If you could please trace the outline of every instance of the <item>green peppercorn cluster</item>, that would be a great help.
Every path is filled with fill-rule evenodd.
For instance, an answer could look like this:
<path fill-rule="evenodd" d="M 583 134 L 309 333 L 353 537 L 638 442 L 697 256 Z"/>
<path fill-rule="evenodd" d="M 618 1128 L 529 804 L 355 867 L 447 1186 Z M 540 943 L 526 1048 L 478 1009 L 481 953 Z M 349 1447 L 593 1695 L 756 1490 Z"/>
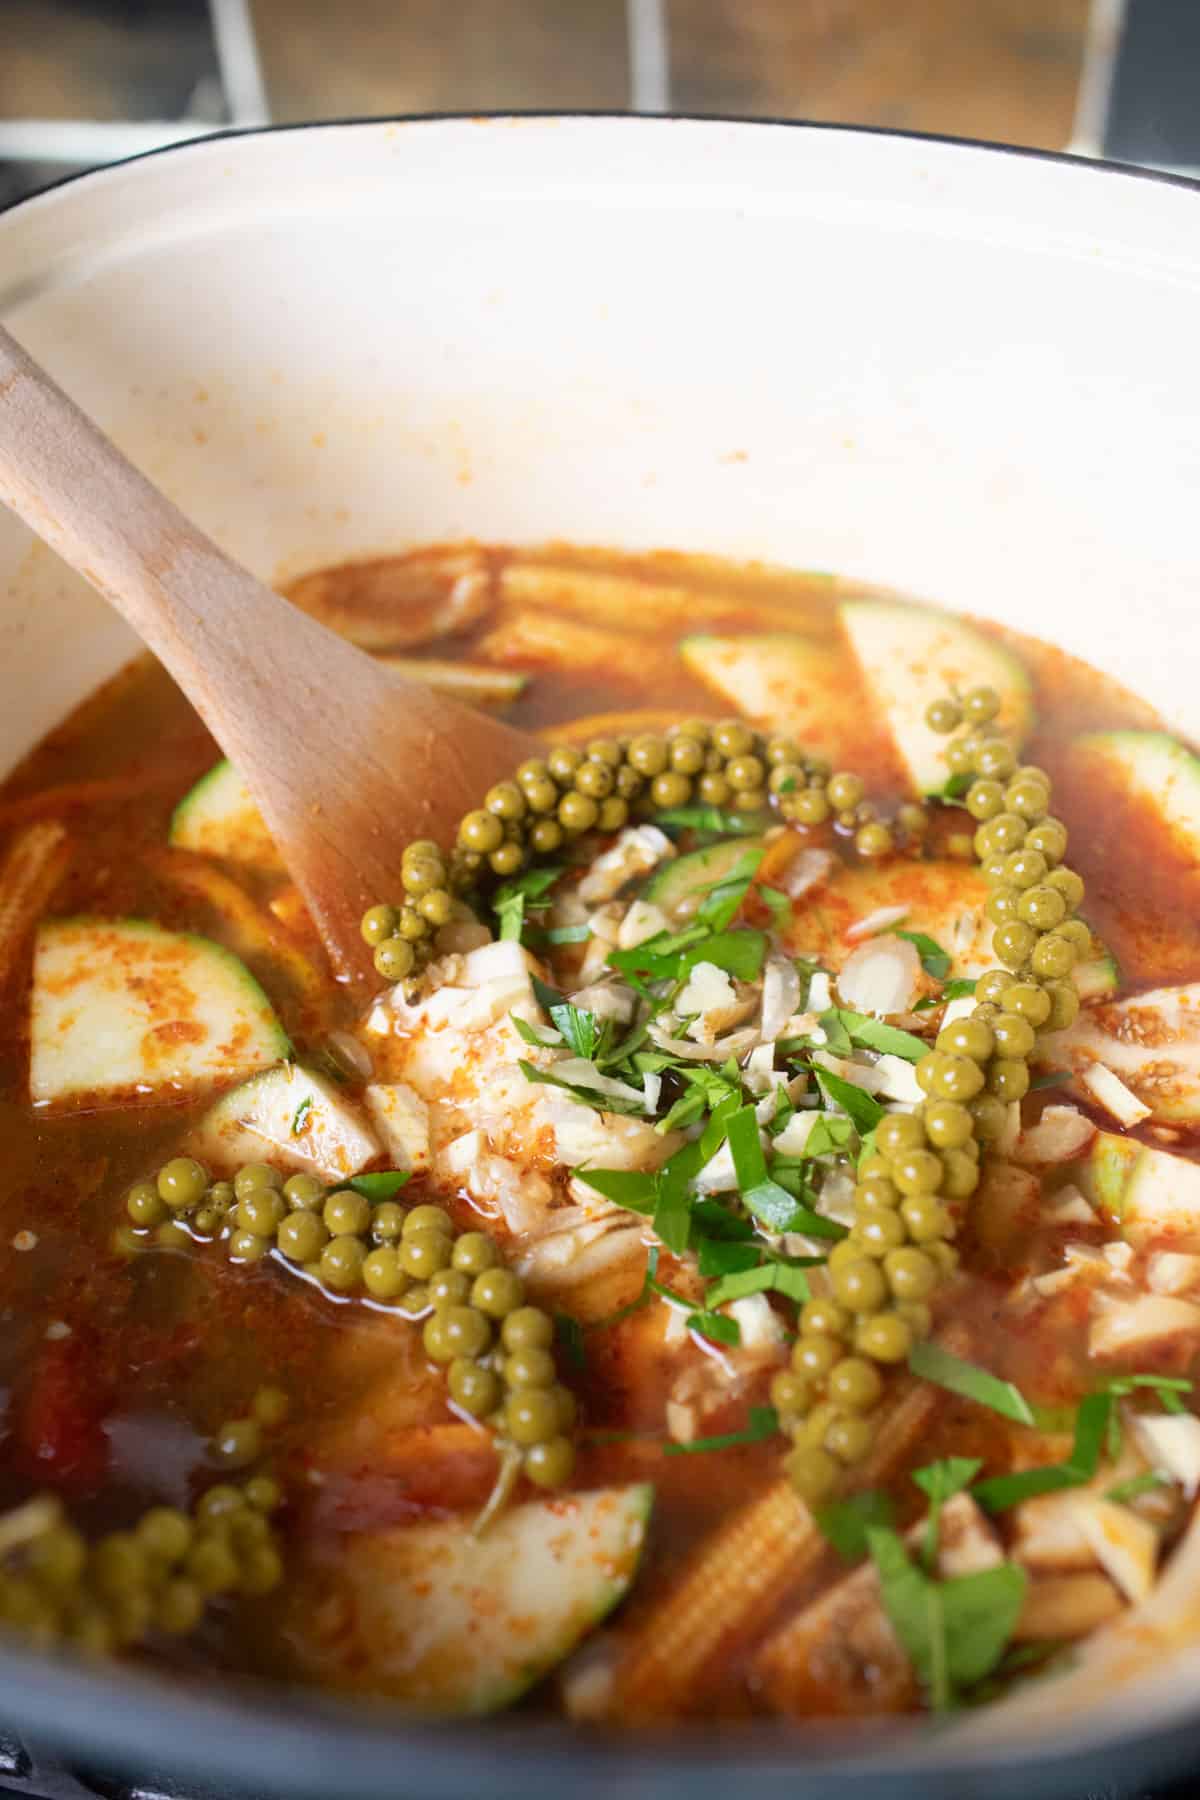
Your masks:
<path fill-rule="evenodd" d="M 448 1213 L 434 1204 L 406 1209 L 393 1201 L 374 1203 L 350 1187 L 331 1188 L 310 1174 L 283 1175 L 265 1162 L 244 1165 L 231 1183 L 211 1184 L 205 1167 L 190 1157 L 177 1157 L 160 1169 L 154 1180 L 137 1183 L 125 1197 L 128 1216 L 138 1227 L 179 1230 L 184 1218 L 195 1228 L 211 1208 L 215 1186 L 228 1188 L 233 1204 L 219 1214 L 231 1258 L 243 1264 L 256 1262 L 273 1250 L 338 1295 L 363 1294 L 422 1324 L 425 1349 L 432 1360 L 446 1366 L 450 1397 L 465 1412 L 486 1421 L 501 1440 L 519 1447 L 524 1473 L 539 1486 L 555 1487 L 569 1480 L 576 1459 L 570 1433 L 576 1416 L 573 1395 L 556 1381 L 551 1316 L 525 1303 L 523 1282 L 504 1264 L 493 1238 L 479 1231 L 456 1233 Z M 260 1453 L 262 1427 L 282 1421 L 288 1397 L 271 1388 L 258 1394 L 252 1417 L 223 1425 L 213 1451 L 231 1467 L 242 1467 Z"/>
<path fill-rule="evenodd" d="M 376 969 L 388 981 L 404 981 L 428 959 L 433 931 L 452 916 L 453 894 L 468 895 L 488 881 L 514 877 L 534 859 L 553 857 L 567 841 L 588 832 L 615 833 L 632 817 L 645 818 L 694 803 L 746 813 L 768 812 L 803 827 L 834 821 L 864 858 L 879 858 L 922 836 L 928 822 L 924 807 L 914 802 L 900 808 L 891 825 L 879 819 L 857 774 L 831 771 L 828 761 L 805 753 L 790 737 L 761 735 L 741 720 L 686 720 L 665 734 L 591 739 L 583 748 L 563 743 L 518 766 L 513 777 L 490 788 L 481 808 L 468 812 L 460 823 L 448 866 L 436 844 L 425 840 L 407 846 L 402 863 L 403 903 L 374 905 L 362 918 L 362 937 L 373 949 Z"/>
<path fill-rule="evenodd" d="M 113 1532 L 91 1543 L 67 1520 L 57 1497 L 39 1496 L 0 1520 L 0 1624 L 46 1647 L 61 1642 L 86 1653 L 101 1654 L 129 1647 L 154 1633 L 185 1636 L 198 1626 L 209 1597 L 225 1594 L 262 1595 L 279 1585 L 284 1569 L 269 1517 L 282 1498 L 277 1483 L 268 1476 L 255 1476 L 240 1487 L 224 1484 L 208 1489 L 191 1512 L 164 1506 L 150 1507 L 131 1530 Z"/>
<path fill-rule="evenodd" d="M 210 1450 L 213 1459 L 230 1469 L 242 1469 L 257 1461 L 265 1448 L 265 1435 L 283 1425 L 290 1411 L 290 1400 L 285 1390 L 274 1385 L 265 1385 L 256 1392 L 248 1415 L 226 1421 L 219 1428 L 212 1439 Z"/>
<path fill-rule="evenodd" d="M 993 691 L 984 688 L 932 703 L 926 718 L 932 729 L 946 733 L 967 727 L 947 748 L 951 771 L 972 777 L 963 802 L 978 824 L 973 845 L 991 889 L 987 905 L 999 967 L 979 979 L 972 1015 L 943 1026 L 932 1049 L 916 1064 L 916 1078 L 927 1099 L 913 1114 L 891 1114 L 877 1126 L 874 1151 L 859 1164 L 853 1228 L 828 1257 L 830 1295 L 805 1304 L 790 1369 L 774 1379 L 772 1398 L 796 1445 L 786 1464 L 801 1497 L 819 1502 L 872 1446 L 882 1385 L 878 1365 L 902 1362 L 931 1325 L 929 1302 L 940 1280 L 957 1266 L 951 1202 L 967 1200 L 978 1184 L 980 1151 L 1006 1130 L 1008 1104 L 1025 1096 L 1038 1031 L 1065 1029 L 1077 1016 L 1079 1001 L 1069 973 L 1091 944 L 1087 926 L 1073 916 L 1084 894 L 1082 879 L 1063 865 L 1067 828 L 1050 814 L 1050 779 L 1039 767 L 1018 767 L 1015 752 L 993 725 L 1001 703 Z"/>

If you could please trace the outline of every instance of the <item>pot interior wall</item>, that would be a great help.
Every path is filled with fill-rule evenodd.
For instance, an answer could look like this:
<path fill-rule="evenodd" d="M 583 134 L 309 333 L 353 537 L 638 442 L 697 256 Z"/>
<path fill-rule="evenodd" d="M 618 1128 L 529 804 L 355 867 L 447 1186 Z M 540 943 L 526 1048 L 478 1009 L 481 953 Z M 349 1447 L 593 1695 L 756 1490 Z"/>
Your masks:
<path fill-rule="evenodd" d="M 701 548 L 859 575 L 1043 632 L 1116 671 L 1186 722 L 1191 701 L 1178 659 L 1161 651 L 1191 631 L 1200 560 L 1191 517 L 1200 481 L 1200 365 L 1192 353 L 1200 259 L 1195 194 L 1139 178 L 967 147 L 832 130 L 677 121 L 541 119 L 338 126 L 201 144 L 83 179 L 0 218 L 0 312 L 129 452 L 221 541 L 269 578 L 326 560 L 454 535 Z M 0 521 L 1 769 L 130 649 L 128 635 L 7 516 Z"/>

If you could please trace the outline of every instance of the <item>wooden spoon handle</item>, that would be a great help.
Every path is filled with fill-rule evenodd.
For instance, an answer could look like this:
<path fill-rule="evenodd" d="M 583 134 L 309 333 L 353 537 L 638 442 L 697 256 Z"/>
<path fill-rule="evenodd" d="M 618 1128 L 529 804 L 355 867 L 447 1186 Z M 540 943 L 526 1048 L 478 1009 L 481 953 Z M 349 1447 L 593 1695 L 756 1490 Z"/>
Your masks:
<path fill-rule="evenodd" d="M 284 600 L 226 555 L 135 467 L 4 329 L 0 326 L 0 497 L 121 613 L 179 681 L 211 726 L 204 698 L 215 676 L 244 653 L 248 622 L 257 635 L 277 618 L 293 631 L 298 617 Z"/>

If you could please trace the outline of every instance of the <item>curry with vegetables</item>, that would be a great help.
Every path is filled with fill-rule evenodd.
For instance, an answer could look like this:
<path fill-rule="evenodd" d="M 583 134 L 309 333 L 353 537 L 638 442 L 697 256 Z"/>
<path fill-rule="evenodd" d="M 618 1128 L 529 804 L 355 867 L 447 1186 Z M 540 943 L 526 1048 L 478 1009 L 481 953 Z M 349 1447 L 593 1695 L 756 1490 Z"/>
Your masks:
<path fill-rule="evenodd" d="M 1064 1706 L 1126 1658 L 1189 1634 L 1199 1558 L 1200 1423 L 1193 1383 L 1200 1342 L 1200 967 L 1191 886 L 1200 845 L 1200 760 L 1134 697 L 1052 648 L 937 609 L 827 578 L 696 558 L 456 545 L 314 573 L 289 597 L 397 668 L 542 733 L 546 748 L 479 796 L 450 841 L 406 845 L 399 892 L 379 895 L 361 923 L 379 978 L 367 1008 L 332 979 L 312 924 L 247 790 L 157 664 L 135 662 L 43 742 L 0 788 L 0 1576 L 0 1627 L 39 1647 L 189 1668 L 245 1669 L 445 1716 L 523 1705 L 617 1726 L 706 1718 L 839 1718 L 1014 1704 L 1043 1686 Z"/>

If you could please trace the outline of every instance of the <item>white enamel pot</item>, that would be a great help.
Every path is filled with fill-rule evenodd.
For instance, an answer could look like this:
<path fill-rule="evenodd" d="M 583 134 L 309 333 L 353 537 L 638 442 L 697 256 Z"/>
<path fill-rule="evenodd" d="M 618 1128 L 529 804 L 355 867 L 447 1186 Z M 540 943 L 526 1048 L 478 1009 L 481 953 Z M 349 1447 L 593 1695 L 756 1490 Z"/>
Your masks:
<path fill-rule="evenodd" d="M 269 579 L 342 558 L 457 536 L 697 549 L 839 571 L 999 619 L 1057 641 L 1140 689 L 1182 727 L 1200 735 L 1200 194 L 1187 184 L 1036 155 L 834 128 L 702 121 L 547 117 L 329 125 L 208 140 L 69 182 L 0 216 L 0 316 L 131 455 L 221 542 Z M 722 1796 L 741 1778 L 782 1797 L 1064 1794 L 1200 1757 L 1199 1619 L 1188 1619 L 1092 1692 L 882 1746 L 874 1735 L 829 1746 L 771 1728 L 611 1743 L 524 1718 L 435 1730 L 266 1693 L 228 1692 L 0 1653 L 0 1711 L 7 1722 L 101 1760 L 304 1796 L 518 1794 L 569 1787 L 579 1795 Z M 0 770 L 132 652 L 129 632 L 8 515 L 0 517 Z"/>

